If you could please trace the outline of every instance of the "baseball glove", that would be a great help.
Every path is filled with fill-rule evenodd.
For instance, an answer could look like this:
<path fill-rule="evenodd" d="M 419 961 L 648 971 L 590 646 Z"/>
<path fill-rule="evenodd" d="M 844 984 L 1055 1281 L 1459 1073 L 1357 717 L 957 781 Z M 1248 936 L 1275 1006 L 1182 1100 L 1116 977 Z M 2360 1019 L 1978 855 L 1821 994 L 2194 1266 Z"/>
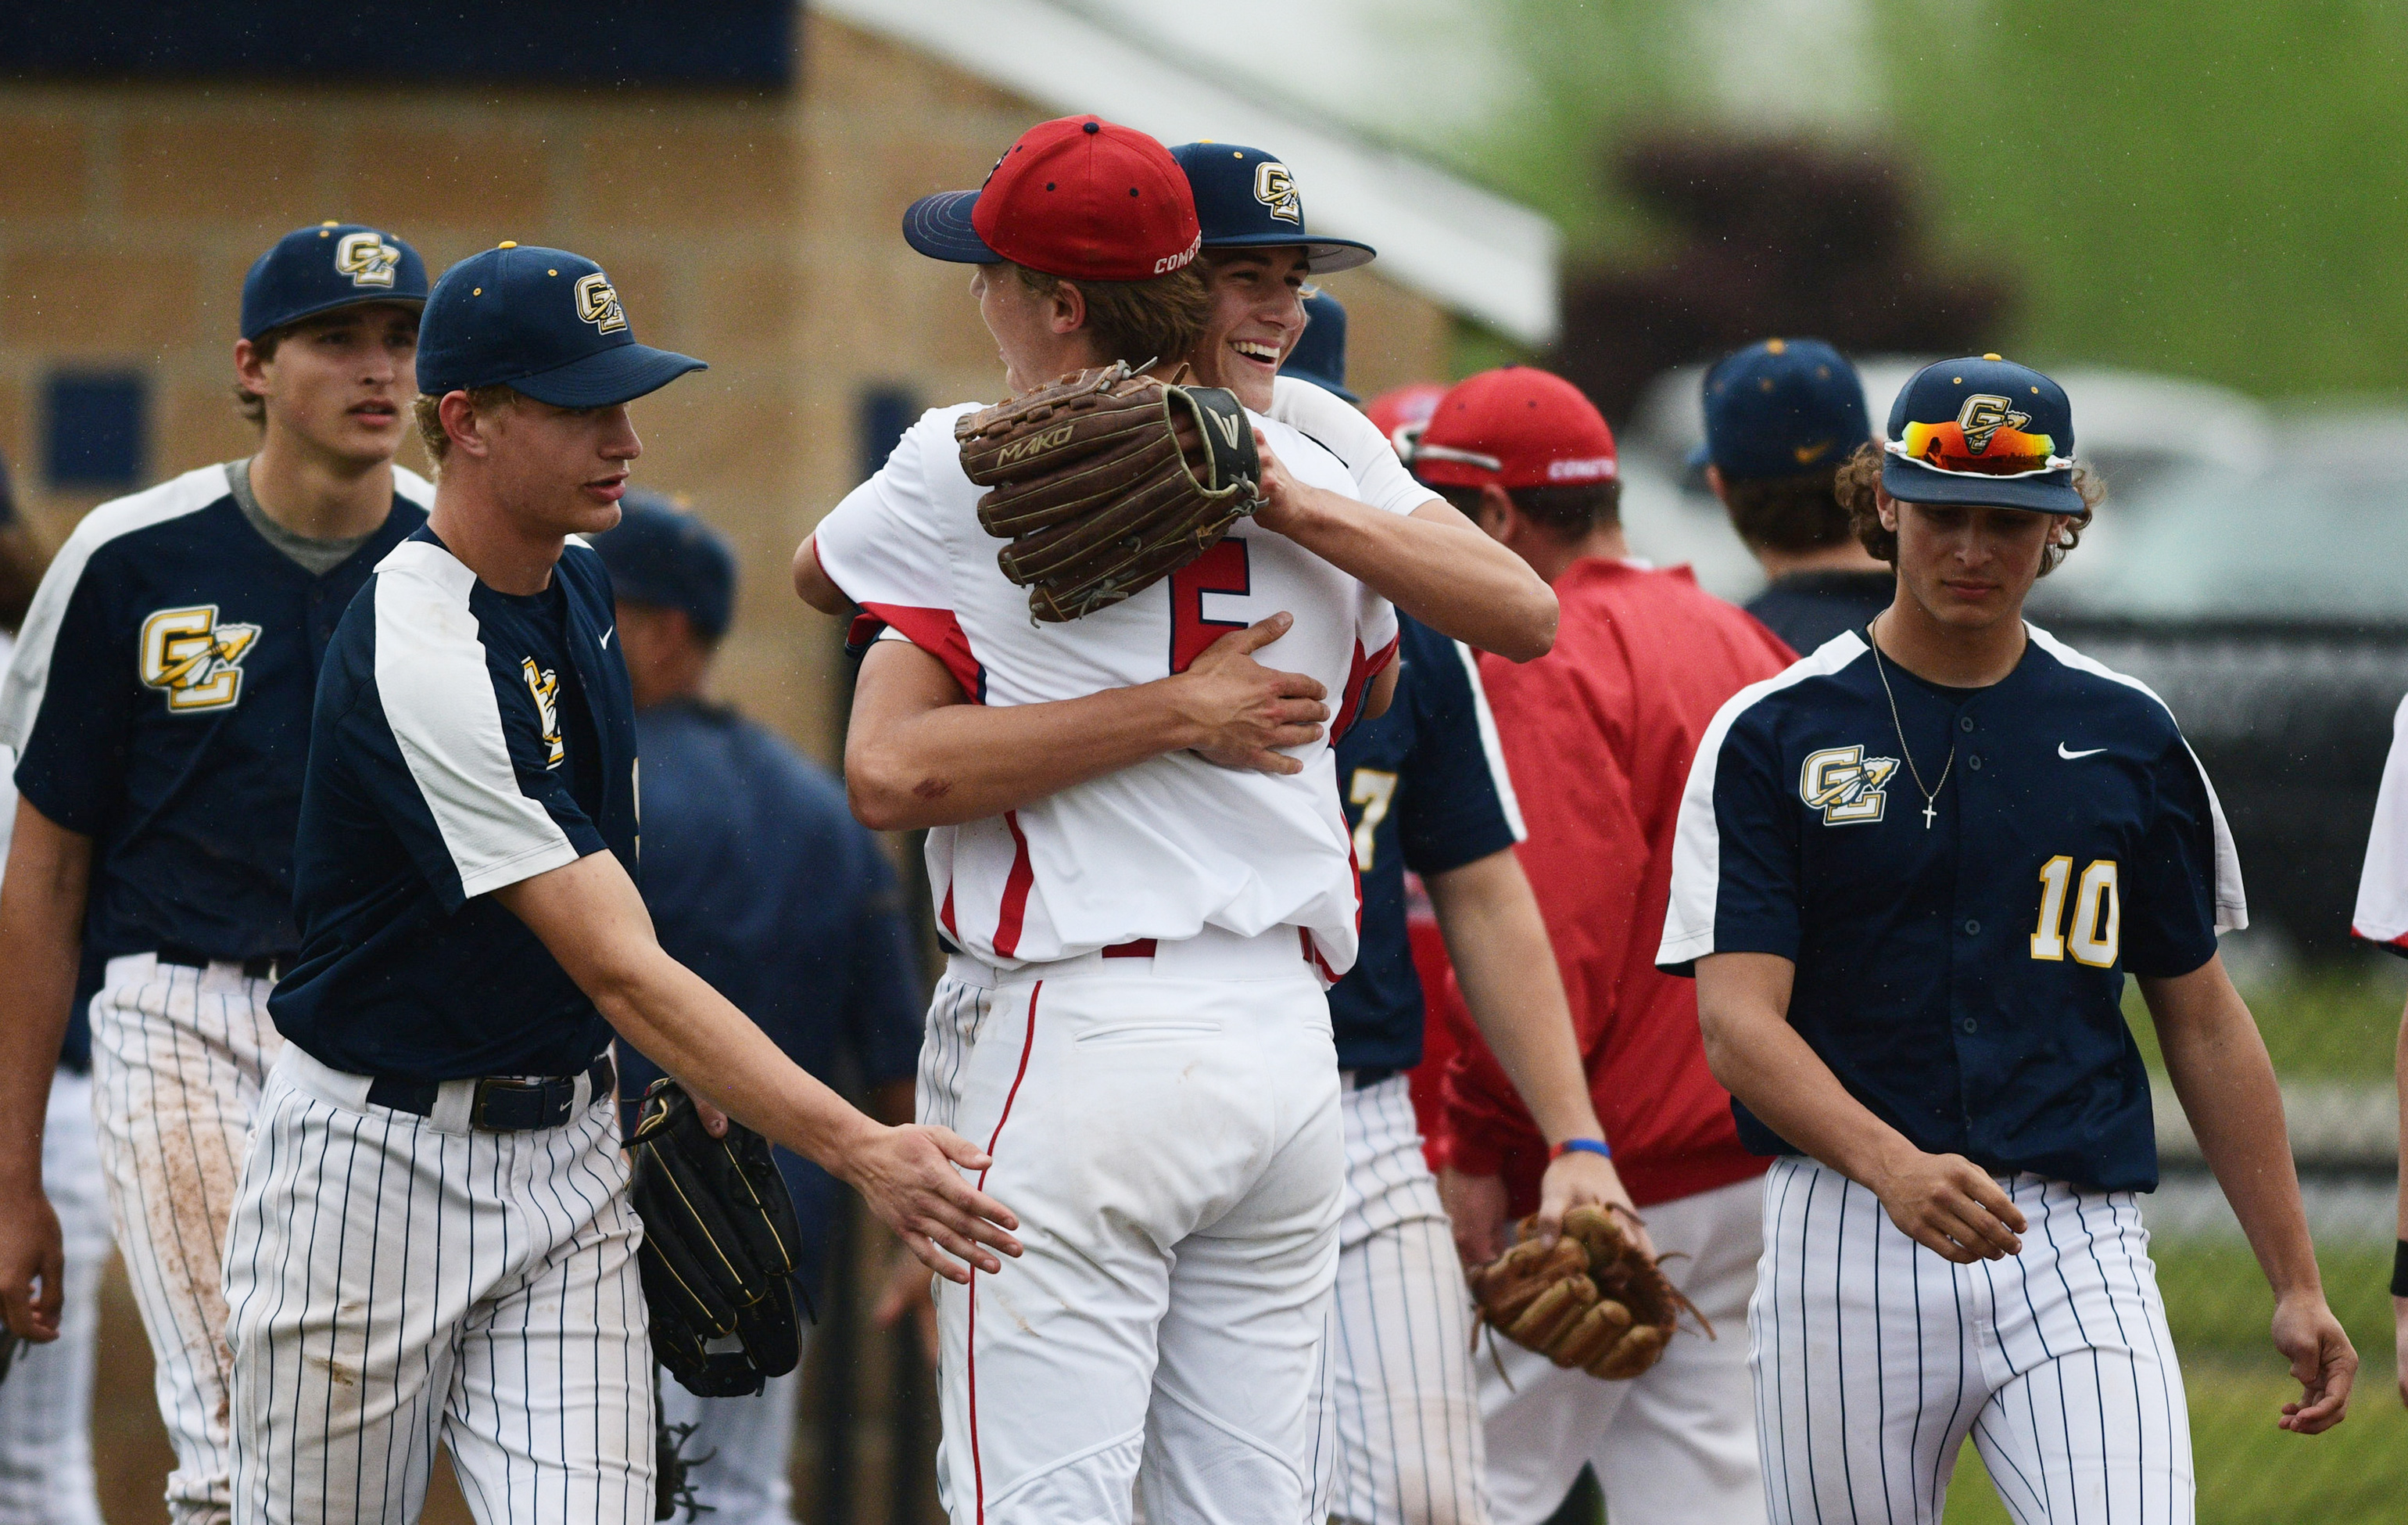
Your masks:
<path fill-rule="evenodd" d="M 1535 1221 L 1524 1220 L 1520 1241 L 1469 1274 L 1480 1321 L 1560 1365 L 1610 1380 L 1633 1379 L 1660 1359 L 1684 1311 L 1713 1339 L 1713 1328 L 1605 1209 L 1584 1205 L 1566 1214 L 1561 1236 L 1544 1245 L 1531 1236 Z"/>
<path fill-rule="evenodd" d="M 690 1096 L 666 1076 L 651 1085 L 634 1140 L 632 1198 L 644 1228 L 638 1257 L 655 1357 L 688 1389 L 703 1397 L 758 1393 L 767 1378 L 794 1371 L 800 1354 L 794 1272 L 801 1232 L 792 1200 L 763 1136 L 731 1119 L 724 1138 L 710 1137 Z M 737 1348 L 711 1348 L 734 1339 Z"/>
<path fill-rule="evenodd" d="M 1233 394 L 1225 389 L 1168 383 L 1120 364 L 1085 370 L 956 420 L 954 432 L 964 469 L 973 482 L 991 488 L 979 501 L 979 522 L 992 535 L 1010 541 L 996 559 L 1010 582 L 1028 588 L 1031 612 L 1039 622 L 1063 623 L 1122 601 L 1192 561 L 1258 506 L 1260 466 L 1251 424 Z"/>

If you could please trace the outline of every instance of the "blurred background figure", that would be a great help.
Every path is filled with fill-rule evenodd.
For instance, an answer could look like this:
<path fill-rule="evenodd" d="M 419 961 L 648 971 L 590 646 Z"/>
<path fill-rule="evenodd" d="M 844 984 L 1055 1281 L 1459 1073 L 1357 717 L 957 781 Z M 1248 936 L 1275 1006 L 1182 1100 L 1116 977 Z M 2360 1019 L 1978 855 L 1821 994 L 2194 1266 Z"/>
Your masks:
<path fill-rule="evenodd" d="M 1445 383 L 1417 381 L 1385 391 L 1364 406 L 1367 414 L 1402 453 L 1407 439 L 1426 423 L 1438 401 L 1448 389 Z"/>
<path fill-rule="evenodd" d="M 1308 324 L 1281 361 L 1280 373 L 1312 382 L 1359 407 L 1362 400 L 1345 385 L 1347 319 L 1345 309 L 1337 298 L 1314 286 L 1307 286 L 1301 298 Z"/>
<path fill-rule="evenodd" d="M 93 1392 L 102 1274 L 112 1244 L 92 1106 L 89 1034 L 79 1001 L 70 1021 L 46 1112 L 41 1162 L 44 1187 L 59 1220 L 64 1262 L 59 1339 L 46 1345 L 21 1345 L 0 1389 L 0 1525 L 100 1525 L 92 1442 Z M 6 464 L 0 460 L 0 668 L 4 668 L 48 558 L 17 510 Z M 0 745 L 0 862 L 4 862 L 17 805 L 13 752 Z"/>
<path fill-rule="evenodd" d="M 1552 584 L 1562 611 L 1554 650 L 1524 665 L 1484 656 L 1479 665 L 1505 764 L 1529 828 L 1518 855 L 1545 922 L 1603 1134 L 1671 1279 L 1717 1329 L 1736 1330 L 1755 1288 L 1764 1161 L 1740 1145 L 1727 1093 L 1707 1068 L 1692 987 L 1653 969 L 1671 870 L 1673 822 L 1697 742 L 1726 698 L 1790 665 L 1791 651 L 1747 614 L 1700 590 L 1686 568 L 1658 569 L 1633 558 L 1618 517 L 1618 466 L 1613 438 L 1596 408 L 1565 380 L 1517 366 L 1472 376 L 1441 398 L 1410 457 L 1414 471 Z M 1753 1392 L 1744 1341 L 1677 1335 L 1657 1365 L 1632 1381 L 1602 1381 L 1503 1341 L 1480 1367 L 1490 1500 L 1495 1525 L 1539 1525 L 1562 1505 L 1584 1461 L 1592 1467 L 1612 1519 L 1663 1525 L 1742 1525 L 1764 1518 Z M 1467 1261 L 1498 1254 L 1510 1224 L 1534 1207 L 1550 1150 L 1487 1046 L 1467 1040 L 1449 1069 L 1443 1194 Z"/>
<path fill-rule="evenodd" d="M 728 542 L 696 516 L 642 492 L 626 495 L 621 525 L 594 542 L 614 579 L 619 636 L 634 689 L 640 764 L 642 885 L 664 948 L 746 1012 L 800 1065 L 822 1079 L 857 1078 L 882 1121 L 910 1122 L 921 1029 L 919 975 L 893 869 L 869 833 L 851 817 L 839 784 L 784 741 L 704 696 L 715 651 L 733 617 L 737 562 Z M 666 1423 L 695 1426 L 681 1454 L 710 1458 L 692 1472 L 697 1500 L 717 1525 L 794 1525 L 790 1474 L 802 1368 L 750 1397 L 699 1399 L 665 1374 L 661 1389 Z M 838 1189 L 823 1169 L 781 1148 L 775 1157 L 796 1201 L 806 1240 L 798 1276 L 807 1296 L 819 1295 Z M 660 1069 L 622 1045 L 622 1094 L 628 1115 Z"/>
<path fill-rule="evenodd" d="M 1772 338 L 1748 346 L 1715 364 L 1703 381 L 1706 440 L 1691 459 L 1704 464 L 1707 483 L 1728 513 L 1734 529 L 1763 568 L 1770 585 L 1744 606 L 1799 655 L 1810 653 L 1843 630 L 1860 628 L 1892 600 L 1895 575 L 1859 544 L 1833 491 L 1838 468 L 1870 434 L 1863 389 L 1853 365 L 1822 340 Z"/>

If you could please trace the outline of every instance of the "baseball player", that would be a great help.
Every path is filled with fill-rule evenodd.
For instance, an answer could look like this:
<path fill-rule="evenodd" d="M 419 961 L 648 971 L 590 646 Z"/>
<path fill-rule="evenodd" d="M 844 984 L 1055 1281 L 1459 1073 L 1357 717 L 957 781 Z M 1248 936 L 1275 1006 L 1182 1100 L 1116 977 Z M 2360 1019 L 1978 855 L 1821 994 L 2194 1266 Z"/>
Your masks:
<path fill-rule="evenodd" d="M 2396 956 L 2408 957 L 2408 699 L 2395 712 L 2394 734 L 2379 791 L 2352 923 L 2353 935 Z M 2395 1377 L 2402 1403 L 2408 1403 L 2408 1185 L 2401 1188 L 2395 1262 L 2390 1286 L 2395 1313 Z M 2408 1116 L 2408 1009 L 2403 1011 L 2395 1082 L 2401 1087 L 2403 1116 Z"/>
<path fill-rule="evenodd" d="M 1335 1269 L 1342 1156 L 1337 1065 L 1322 986 L 1354 962 L 1356 894 L 1324 723 L 1378 710 L 1396 638 L 1388 598 L 1427 598 L 1443 624 L 1480 623 L 1513 652 L 1543 650 L 1552 620 L 1544 590 L 1455 527 L 1363 503 L 1340 460 L 1286 424 L 1255 413 L 1268 502 L 1202 558 L 1126 600 L 1069 623 L 1032 626 L 1026 595 L 1002 578 L 952 435 L 957 407 L 931 411 L 796 554 L 797 591 L 830 613 L 855 605 L 888 627 L 863 659 L 847 755 L 855 813 L 873 827 L 925 826 L 938 920 L 955 954 L 938 989 L 921 1070 L 921 1110 L 983 1141 L 996 1162 L 985 1182 L 1025 1215 L 1026 1257 L 968 1294 L 939 1287 L 942 1497 L 956 1524 L 1131 1518 L 1133 1477 L 1153 1524 L 1301 1518 L 1312 1490 L 1311 1443 L 1320 1333 Z M 1117 359 L 1138 364 L 1191 352 L 1211 304 L 1192 265 L 1200 239 L 1192 194 L 1176 160 L 1146 137 L 1088 116 L 1039 124 L 1004 153 L 982 190 L 924 199 L 906 215 L 906 237 L 921 252 L 981 266 L 971 284 L 1015 388 Z"/>
<path fill-rule="evenodd" d="M 780 738 L 702 697 L 715 649 L 733 615 L 737 562 L 725 540 L 697 517 L 645 494 L 628 493 L 619 526 L 593 540 L 614 588 L 617 639 L 629 672 L 643 772 L 643 890 L 664 950 L 750 1014 L 790 1057 L 812 1074 L 831 1075 L 850 1054 L 882 1121 L 909 1121 L 922 1023 L 916 961 L 892 868 L 869 834 L 849 816 L 838 785 Z M 667 1424 L 693 1427 L 681 1450 L 704 1460 L 690 1473 L 695 1501 L 720 1525 L 794 1525 L 789 1466 L 802 1378 L 798 1368 L 749 1397 L 699 1398 L 666 1375 L 660 1389 Z M 838 1185 L 823 1168 L 781 1148 L 774 1157 L 796 1201 L 805 1240 L 796 1272 L 810 1298 L 819 1290 Z M 641 1054 L 622 1049 L 620 1094 L 632 1105 L 661 1071 Z"/>
<path fill-rule="evenodd" d="M 1499 745 L 1531 827 L 1520 850 L 1573 1012 L 1591 1099 L 1668 1275 L 1712 1323 L 1736 1328 L 1755 1282 L 1763 1163 L 1742 1146 L 1699 1043 L 1692 989 L 1652 968 L 1680 795 L 1697 741 L 1729 695 L 1788 666 L 1791 652 L 1747 614 L 1700 591 L 1686 568 L 1657 569 L 1631 559 L 1618 517 L 1618 458 L 1612 434 L 1593 405 L 1566 381 L 1515 366 L 1469 378 L 1442 397 L 1412 448 L 1412 467 L 1551 583 L 1564 613 L 1555 650 L 1533 664 L 1481 663 Z M 1584 1463 L 1592 1465 L 1614 1518 L 1733 1525 L 1760 1518 L 1760 1486 L 1744 1352 L 1738 1341 L 1679 1337 L 1636 1379 L 1605 1382 L 1506 1341 L 1480 1367 L 1489 1491 L 1497 1525 L 1539 1525 L 1562 1503 Z M 1469 1259 L 1485 1261 L 1502 1249 L 1501 1223 L 1539 1207 L 1553 1147 L 1486 1047 L 1467 1044 L 1451 1062 L 1446 1092 L 1447 1199 Z"/>
<path fill-rule="evenodd" d="M 1775 1157 L 1763 1197 L 1765 1250 L 1748 1318 L 1769 1514 L 1772 1520 L 1939 1520 L 1957 1450 L 1970 1432 L 2008 1510 L 2021 1520 L 2190 1521 L 2194 1484 L 2184 1393 L 2137 1201 L 2157 1180 L 2148 1078 L 2118 1005 L 2126 974 L 2138 976 L 2175 1090 L 2275 1293 L 2272 1338 L 2303 1388 L 2280 1427 L 2313 1434 L 2342 1419 L 2358 1360 L 2322 1293 L 2265 1046 L 2216 955 L 2216 934 L 2246 923 L 2240 872 L 2215 794 L 2161 700 L 2020 619 L 2033 579 L 2070 551 L 2100 495 L 2078 467 L 2067 396 L 2041 373 L 1987 354 L 1928 366 L 1899 395 L 1882 444 L 1858 451 L 1839 480 L 1861 540 L 1898 569 L 1897 599 L 1870 625 L 1731 698 L 1700 743 L 1684 799 L 1660 965 L 1696 973 L 1704 1042 L 1749 1147 Z"/>
<path fill-rule="evenodd" d="M 267 1076 L 225 1252 L 237 1520 L 415 1519 L 439 1442 L 481 1520 L 638 1522 L 654 1511 L 654 1390 L 608 1046 L 612 1027 L 707 1101 L 852 1182 L 882 1217 L 992 1270 L 1013 1248 L 1001 1206 L 967 1187 L 948 1158 L 980 1169 L 985 1157 L 940 1130 L 875 1125 L 800 1070 L 724 998 L 661 952 L 632 877 L 637 832 L 635 721 L 607 575 L 594 551 L 566 537 L 609 529 L 639 445 L 625 406 L 702 363 L 639 344 L 606 272 L 571 252 L 506 243 L 454 266 L 429 295 L 415 413 L 440 482 L 427 525 L 388 554 L 334 633 L 315 715 L 295 856 L 302 950 L 269 1003 L 285 1045 Z M 953 1275 L 970 1272 L 934 1249 L 931 1265 Z"/>
<path fill-rule="evenodd" d="M 1469 1345 L 1469 1304 L 1436 1180 L 1425 1158 L 1405 1072 L 1421 1061 L 1425 1007 L 1406 933 L 1404 870 L 1421 874 L 1476 1002 L 1473 1010 L 1548 1121 L 1547 1144 L 1581 1141 L 1556 1155 L 1538 1212 L 1548 1232 L 1576 1202 L 1629 1201 L 1603 1148 L 1537 907 L 1511 849 L 1522 831 L 1468 649 L 1403 616 L 1398 698 L 1382 716 L 1357 724 L 1339 741 L 1338 780 L 1364 885 L 1360 957 L 1328 997 L 1340 1072 L 1346 1158 L 1338 1286 L 1325 1339 L 1325 1388 L 1315 1458 L 1324 1490 L 1312 1517 L 1363 1521 L 1484 1521 L 1481 1431 Z M 1212 312 L 1190 358 L 1201 378 L 1230 386 L 1249 407 L 1298 427 L 1345 462 L 1363 498 L 1408 511 L 1444 501 L 1405 471 L 1383 433 L 1354 408 L 1344 387 L 1345 310 L 1331 295 L 1302 291 L 1305 271 L 1349 267 L 1370 253 L 1356 243 L 1309 240 L 1294 176 L 1263 151 L 1208 141 L 1173 148 L 1196 195 Z"/>
<path fill-rule="evenodd" d="M 1727 509 L 1734 528 L 1762 567 L 1770 583 L 1744 607 L 1797 652 L 1813 652 L 1836 635 L 1860 628 L 1893 600 L 1895 575 L 1859 544 L 1833 491 L 1839 467 L 1870 434 L 1862 385 L 1852 364 L 1822 339 L 1774 338 L 1735 352 L 1710 369 L 1702 384 L 1706 439 L 1699 451 L 1709 485 Z"/>
<path fill-rule="evenodd" d="M 70 1022 L 51 1086 L 41 1138 L 42 1186 L 59 1221 L 63 1256 L 58 1340 L 17 1349 L 0 1386 L 0 1520 L 11 1525 L 101 1525 L 90 1435 L 100 1284 L 109 1244 L 108 1208 L 93 1117 L 88 1030 L 79 1011 Z M 0 667 L 4 667 L 40 576 L 44 558 L 16 510 L 5 464 L 0 464 Z M 0 776 L 0 863 L 18 803 L 13 781 Z"/>
<path fill-rule="evenodd" d="M 40 1190 L 45 1099 L 73 1008 L 89 1001 L 93 1103 L 111 1217 L 152 1350 L 159 1407 L 177 1457 L 166 1492 L 174 1521 L 223 1520 L 229 1508 L 222 1252 L 243 1143 L 279 1043 L 265 1007 L 271 982 L 300 942 L 292 913 L 294 838 L 317 669 L 338 618 L 377 561 L 423 521 L 427 484 L 392 465 L 402 439 L 425 274 L 418 254 L 385 232 L 355 224 L 328 223 L 287 234 L 247 275 L 235 362 L 242 410 L 261 426 L 259 452 L 95 508 L 69 537 L 40 584 L 0 694 L 0 742 L 15 749 L 21 797 L 0 908 L 0 1300 L 12 1331 L 41 1341 L 59 1333 L 61 1230 Z"/>

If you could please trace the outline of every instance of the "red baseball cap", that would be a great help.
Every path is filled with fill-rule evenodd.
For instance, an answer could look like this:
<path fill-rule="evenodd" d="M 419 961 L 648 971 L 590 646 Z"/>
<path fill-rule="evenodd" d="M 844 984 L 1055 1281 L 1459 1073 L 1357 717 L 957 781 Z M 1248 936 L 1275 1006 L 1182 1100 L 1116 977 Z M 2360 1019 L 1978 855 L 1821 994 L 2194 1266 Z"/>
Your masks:
<path fill-rule="evenodd" d="M 1415 476 L 1433 486 L 1562 486 L 1611 481 L 1618 475 L 1616 450 L 1611 431 L 1594 405 L 1571 383 L 1541 369 L 1515 366 L 1481 373 L 1457 383 L 1441 397 L 1408 458 Z"/>
<path fill-rule="evenodd" d="M 1410 428 L 1417 436 L 1420 426 L 1427 422 L 1440 400 L 1449 389 L 1440 382 L 1410 382 L 1383 393 L 1365 405 L 1364 411 L 1402 455 L 1407 453 L 1407 440 L 1399 439 L 1399 431 Z"/>
<path fill-rule="evenodd" d="M 902 233 L 914 250 L 929 257 L 959 263 L 991 264 L 1008 261 L 1066 279 L 1125 281 L 1151 279 L 1186 266 L 1200 250 L 1201 232 L 1187 176 L 1162 144 L 1143 133 L 1090 115 L 1061 118 L 1032 127 L 1000 157 L 980 190 L 942 193 L 914 202 L 905 214 Z"/>

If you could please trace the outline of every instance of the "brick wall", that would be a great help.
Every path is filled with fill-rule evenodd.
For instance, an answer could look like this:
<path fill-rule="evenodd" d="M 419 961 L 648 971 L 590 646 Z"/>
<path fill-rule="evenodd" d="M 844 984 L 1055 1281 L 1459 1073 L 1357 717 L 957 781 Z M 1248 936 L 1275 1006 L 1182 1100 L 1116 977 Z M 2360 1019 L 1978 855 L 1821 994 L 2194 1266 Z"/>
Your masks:
<path fill-rule="evenodd" d="M 858 400 L 867 387 L 903 387 L 927 404 L 997 395 L 993 347 L 966 295 L 967 271 L 911 255 L 896 231 L 902 207 L 924 192 L 979 183 L 998 149 L 1043 113 L 1030 104 L 841 23 L 807 19 L 802 89 L 792 98 L 712 92 L 491 91 L 246 85 L 0 85 L 0 441 L 37 525 L 58 539 L 100 495 L 58 491 L 40 479 L 37 410 L 43 379 L 61 364 L 137 367 L 151 377 L 151 478 L 249 452 L 255 440 L 227 394 L 242 272 L 275 236 L 326 217 L 369 222 L 410 240 L 437 269 L 503 238 L 571 247 L 609 268 L 641 339 L 699 355 L 712 365 L 635 408 L 647 450 L 637 481 L 684 494 L 738 541 L 745 574 L 738 617 L 716 679 L 722 695 L 828 756 L 838 663 L 833 628 L 792 597 L 785 570 L 794 544 L 856 480 Z M 1350 308 L 1357 390 L 1443 372 L 1449 324 L 1439 309 L 1367 271 L 1329 282 Z"/>

